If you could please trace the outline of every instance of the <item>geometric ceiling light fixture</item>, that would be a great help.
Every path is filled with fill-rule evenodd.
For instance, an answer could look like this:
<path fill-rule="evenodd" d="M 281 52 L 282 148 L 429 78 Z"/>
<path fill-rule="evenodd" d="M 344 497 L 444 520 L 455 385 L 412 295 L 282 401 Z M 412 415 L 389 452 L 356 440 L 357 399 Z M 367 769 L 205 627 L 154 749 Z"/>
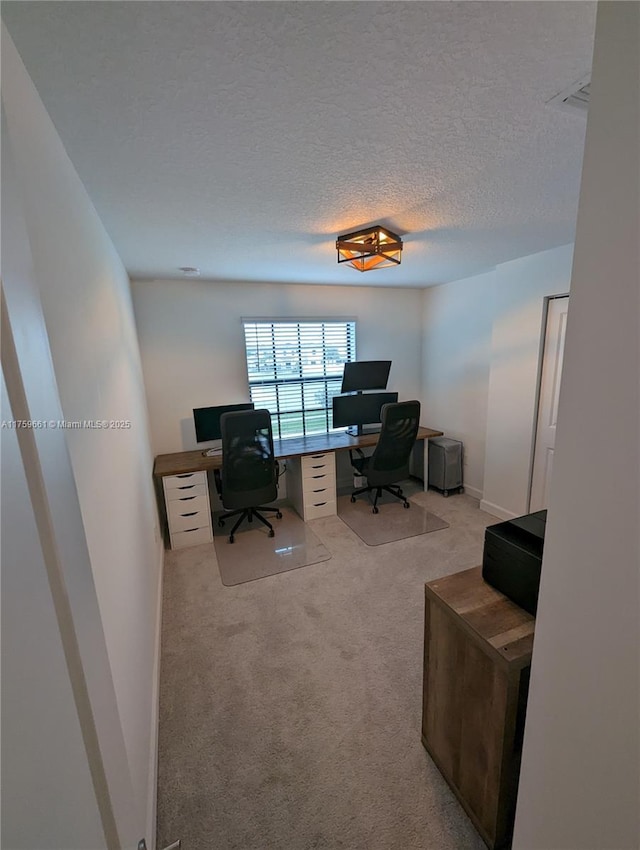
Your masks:
<path fill-rule="evenodd" d="M 338 263 L 347 263 L 361 272 L 400 264 L 403 244 L 399 236 L 386 228 L 378 225 L 339 236 L 336 241 L 336 246 L 338 254 Z"/>

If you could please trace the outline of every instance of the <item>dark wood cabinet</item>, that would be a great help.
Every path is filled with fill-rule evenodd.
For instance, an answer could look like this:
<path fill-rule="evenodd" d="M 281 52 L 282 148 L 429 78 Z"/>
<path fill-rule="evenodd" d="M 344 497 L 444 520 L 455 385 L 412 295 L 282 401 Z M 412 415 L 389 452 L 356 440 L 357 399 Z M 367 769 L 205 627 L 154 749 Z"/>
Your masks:
<path fill-rule="evenodd" d="M 483 581 L 480 566 L 426 584 L 422 742 L 489 847 L 496 850 L 508 846 L 512 835 L 522 744 L 535 620 L 532 616 Z"/>

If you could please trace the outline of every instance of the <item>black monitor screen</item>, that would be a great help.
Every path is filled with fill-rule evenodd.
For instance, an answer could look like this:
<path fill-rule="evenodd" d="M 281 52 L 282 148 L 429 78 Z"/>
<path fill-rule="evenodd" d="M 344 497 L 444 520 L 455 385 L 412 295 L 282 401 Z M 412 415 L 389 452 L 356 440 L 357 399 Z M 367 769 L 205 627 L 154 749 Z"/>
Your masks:
<path fill-rule="evenodd" d="M 255 409 L 253 403 L 241 403 L 236 404 L 193 409 L 193 415 L 197 442 L 200 443 L 209 441 L 222 439 L 220 424 L 220 419 L 223 413 Z"/>
<path fill-rule="evenodd" d="M 342 393 L 367 390 L 386 390 L 391 361 L 386 361 L 357 361 L 345 363 L 341 389 Z"/>
<path fill-rule="evenodd" d="M 375 393 L 368 393 L 337 396 L 333 398 L 333 428 L 348 427 L 354 425 L 359 426 L 380 423 L 381 419 L 381 409 L 383 404 L 398 402 L 398 392 L 379 392 Z"/>

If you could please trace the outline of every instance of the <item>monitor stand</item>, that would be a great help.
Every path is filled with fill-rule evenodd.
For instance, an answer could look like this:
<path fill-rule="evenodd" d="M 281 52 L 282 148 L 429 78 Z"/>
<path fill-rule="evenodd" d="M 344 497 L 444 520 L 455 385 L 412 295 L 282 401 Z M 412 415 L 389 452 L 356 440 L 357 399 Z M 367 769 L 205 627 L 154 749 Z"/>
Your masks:
<path fill-rule="evenodd" d="M 222 454 L 222 446 L 221 441 L 217 441 L 218 444 L 202 451 L 202 457 L 211 457 L 218 456 Z"/>
<path fill-rule="evenodd" d="M 350 436 L 362 436 L 364 435 L 380 433 L 381 429 L 381 424 L 371 424 L 367 425 L 355 425 L 347 427 L 346 433 Z"/>
<path fill-rule="evenodd" d="M 346 430 L 346 434 L 354 437 L 363 435 L 362 425 L 350 425 Z M 358 396 L 363 394 L 361 390 L 359 390 L 349 394 L 354 395 L 358 395 Z"/>
<path fill-rule="evenodd" d="M 210 448 L 202 452 L 202 456 L 207 457 L 217 456 L 222 454 L 222 448 Z"/>

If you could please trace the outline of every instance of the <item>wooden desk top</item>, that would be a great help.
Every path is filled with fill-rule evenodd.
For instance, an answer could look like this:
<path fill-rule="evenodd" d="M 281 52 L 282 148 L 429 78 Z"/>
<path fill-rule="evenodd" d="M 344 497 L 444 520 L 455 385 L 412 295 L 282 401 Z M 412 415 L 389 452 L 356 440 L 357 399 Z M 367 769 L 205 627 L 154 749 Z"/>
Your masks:
<path fill-rule="evenodd" d="M 473 568 L 426 583 L 425 590 L 428 597 L 446 609 L 457 620 L 459 625 L 487 651 L 510 669 L 519 669 L 531 663 L 535 622 L 535 618 L 482 579 L 481 566 Z"/>
<path fill-rule="evenodd" d="M 377 433 L 353 437 L 343 432 L 274 440 L 275 456 L 279 459 L 290 457 L 302 456 L 331 451 L 339 451 L 375 445 L 378 439 Z M 159 477 L 188 473 L 198 471 L 222 468 L 222 455 L 204 456 L 202 450 L 191 451 L 159 455 L 155 459 L 153 475 Z M 423 440 L 443 435 L 442 431 L 426 428 L 421 426 L 418 431 L 417 440 Z"/>

